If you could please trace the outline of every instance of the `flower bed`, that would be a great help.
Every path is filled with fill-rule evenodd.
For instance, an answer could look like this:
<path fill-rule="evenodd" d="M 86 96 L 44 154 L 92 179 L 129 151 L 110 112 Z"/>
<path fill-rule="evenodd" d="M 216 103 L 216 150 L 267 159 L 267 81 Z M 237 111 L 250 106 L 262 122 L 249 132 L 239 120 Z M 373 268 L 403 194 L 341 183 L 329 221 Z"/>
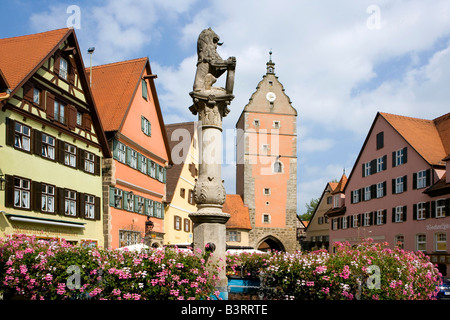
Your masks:
<path fill-rule="evenodd" d="M 355 248 L 351 248 L 349 244 L 337 243 L 337 250 L 335 254 L 329 254 L 325 249 L 308 253 L 298 252 L 294 254 L 271 252 L 264 255 L 234 255 L 227 258 L 228 264 L 227 274 L 231 275 L 242 269 L 251 271 L 247 273 L 260 276 L 262 286 L 265 290 L 265 299 L 296 299 L 309 300 L 318 299 L 341 300 L 363 299 L 388 300 L 411 300 L 434 299 L 436 295 L 436 286 L 440 280 L 440 275 L 437 269 L 422 252 L 409 252 L 398 248 L 389 250 L 386 243 L 381 244 L 368 240 Z"/>
<path fill-rule="evenodd" d="M 214 287 L 217 276 L 217 266 L 210 264 L 206 257 L 173 249 L 151 249 L 141 252 L 74 247 L 64 241 L 52 242 L 37 240 L 33 237 L 19 235 L 0 240 L 0 292 L 6 300 L 18 296 L 27 299 L 83 299 L 132 300 L 209 299 L 219 296 Z M 423 253 L 388 248 L 386 244 L 378 244 L 368 241 L 354 248 L 338 242 L 336 253 L 331 254 L 323 250 L 306 253 L 299 252 L 292 254 L 277 252 L 227 255 L 227 277 L 260 278 L 262 294 L 264 299 L 319 299 L 340 300 L 363 299 L 397 300 L 410 299 L 434 299 L 440 275 L 437 269 Z"/>
<path fill-rule="evenodd" d="M 75 247 L 63 241 L 55 241 L 51 242 L 38 240 L 33 237 L 19 235 L 0 240 L 0 276 L 1 282 L 0 291 L 6 299 L 19 296 L 28 299 L 95 299 L 118 300 L 134 300 L 209 299 L 219 294 L 215 290 L 214 283 L 218 273 L 207 270 L 216 270 L 202 257 L 197 256 L 193 253 L 187 253 L 174 249 L 167 249 L 163 250 L 153 249 L 143 252 L 135 252 L 119 250 L 105 250 L 94 248 L 85 248 Z"/>

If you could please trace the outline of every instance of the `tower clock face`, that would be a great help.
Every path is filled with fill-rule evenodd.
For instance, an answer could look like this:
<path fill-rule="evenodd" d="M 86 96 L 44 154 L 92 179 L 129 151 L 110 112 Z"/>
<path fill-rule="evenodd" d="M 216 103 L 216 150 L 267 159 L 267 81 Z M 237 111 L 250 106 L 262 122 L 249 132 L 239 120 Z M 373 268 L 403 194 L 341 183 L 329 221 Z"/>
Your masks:
<path fill-rule="evenodd" d="M 274 102 L 276 98 L 276 97 L 275 93 L 271 92 L 268 92 L 266 95 L 266 99 L 270 102 Z"/>

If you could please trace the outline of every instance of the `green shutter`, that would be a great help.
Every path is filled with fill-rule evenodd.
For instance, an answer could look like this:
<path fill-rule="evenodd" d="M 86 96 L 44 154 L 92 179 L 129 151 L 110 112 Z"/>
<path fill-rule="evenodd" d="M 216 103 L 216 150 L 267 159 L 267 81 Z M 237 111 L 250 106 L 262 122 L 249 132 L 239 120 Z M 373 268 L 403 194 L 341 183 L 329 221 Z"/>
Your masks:
<path fill-rule="evenodd" d="M 117 160 L 118 158 L 118 149 L 119 151 L 118 144 L 119 144 L 117 140 L 114 139 L 113 142 L 113 158 Z"/>
<path fill-rule="evenodd" d="M 138 213 L 138 197 L 137 195 L 133 195 L 133 211 L 137 213 Z"/>
<path fill-rule="evenodd" d="M 140 172 L 141 171 L 141 167 L 142 159 L 141 160 L 142 155 L 139 153 L 137 153 L 137 168 Z"/>
<path fill-rule="evenodd" d="M 123 192 L 122 205 L 122 209 L 124 209 L 128 211 L 127 207 L 128 199 L 128 193 L 130 192 L 124 191 Z"/>
<path fill-rule="evenodd" d="M 130 149 L 127 145 L 126 150 L 126 164 L 129 165 L 131 164 L 131 147 Z"/>
<path fill-rule="evenodd" d="M 115 207 L 115 198 L 114 196 L 115 188 L 111 187 L 109 189 L 109 204 L 111 207 Z"/>
<path fill-rule="evenodd" d="M 147 100 L 148 98 L 148 94 L 147 90 L 148 90 L 146 81 L 144 80 L 146 79 L 142 79 L 142 97 Z"/>
<path fill-rule="evenodd" d="M 163 168 L 163 183 L 166 183 L 166 168 Z"/>
<path fill-rule="evenodd" d="M 144 208 L 143 213 L 146 215 L 148 215 L 148 205 L 149 199 L 144 199 Z"/>

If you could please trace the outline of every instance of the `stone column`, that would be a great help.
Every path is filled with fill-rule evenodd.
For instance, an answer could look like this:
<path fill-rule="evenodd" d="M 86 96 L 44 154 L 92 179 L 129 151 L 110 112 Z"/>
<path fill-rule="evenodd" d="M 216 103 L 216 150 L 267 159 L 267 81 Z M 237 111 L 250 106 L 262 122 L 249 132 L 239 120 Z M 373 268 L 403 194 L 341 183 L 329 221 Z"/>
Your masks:
<path fill-rule="evenodd" d="M 228 296 L 228 283 L 226 275 L 226 229 L 225 224 L 228 220 L 230 215 L 221 211 L 226 197 L 224 182 L 221 178 L 222 150 L 222 119 L 229 111 L 227 106 L 234 96 L 219 91 L 220 95 L 206 95 L 196 92 L 190 93 L 195 103 L 191 109 L 194 114 L 198 113 L 199 126 L 200 154 L 199 175 L 194 188 L 194 199 L 197 205 L 198 211 L 189 215 L 194 224 L 193 229 L 193 238 L 194 250 L 200 248 L 203 252 L 207 251 L 212 252 L 211 262 L 218 265 L 221 269 L 217 286 L 221 298 L 226 300 Z"/>
<path fill-rule="evenodd" d="M 224 61 L 216 51 L 218 45 L 223 45 L 219 41 L 219 36 L 209 27 L 200 33 L 197 44 L 198 61 L 193 90 L 190 94 L 193 100 L 193 105 L 189 108 L 194 115 L 198 114 L 200 155 L 199 175 L 194 188 L 194 199 L 197 205 L 197 212 L 188 215 L 193 222 L 193 240 L 194 250 L 201 249 L 202 253 L 206 251 L 212 253 L 211 262 L 220 268 L 219 279 L 216 287 L 222 299 L 228 299 L 228 281 L 226 275 L 226 229 L 225 224 L 231 215 L 222 212 L 222 207 L 225 201 L 226 193 L 224 186 L 224 182 L 221 178 L 222 152 L 222 120 L 229 112 L 228 106 L 234 97 L 232 94 L 234 83 L 236 60 L 233 56 Z M 212 86 L 221 75 L 227 71 L 226 88 L 214 87 Z"/>

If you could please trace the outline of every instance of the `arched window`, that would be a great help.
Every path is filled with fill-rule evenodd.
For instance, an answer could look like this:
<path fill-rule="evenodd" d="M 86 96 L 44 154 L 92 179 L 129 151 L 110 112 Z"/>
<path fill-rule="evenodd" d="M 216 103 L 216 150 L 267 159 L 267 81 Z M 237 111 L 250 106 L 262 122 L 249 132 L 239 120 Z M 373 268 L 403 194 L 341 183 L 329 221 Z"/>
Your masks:
<path fill-rule="evenodd" d="M 276 173 L 282 173 L 283 171 L 283 167 L 281 162 L 280 161 L 276 161 L 274 164 L 273 171 Z"/>

